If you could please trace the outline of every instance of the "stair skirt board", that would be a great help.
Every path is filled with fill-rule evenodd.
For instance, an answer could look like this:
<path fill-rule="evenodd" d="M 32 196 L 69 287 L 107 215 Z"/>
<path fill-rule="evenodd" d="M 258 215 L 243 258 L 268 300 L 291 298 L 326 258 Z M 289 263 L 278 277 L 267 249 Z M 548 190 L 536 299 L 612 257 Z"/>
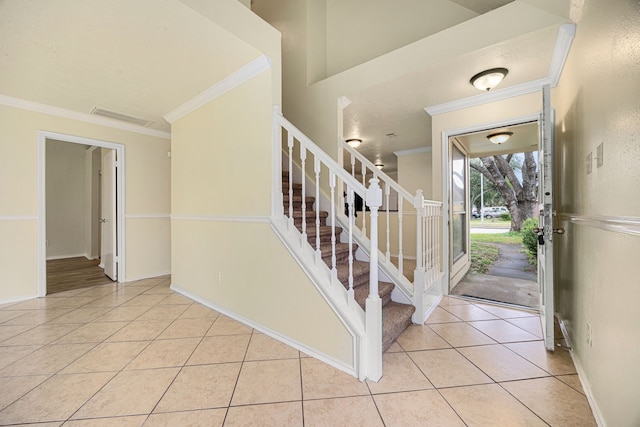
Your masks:
<path fill-rule="evenodd" d="M 393 289 L 387 285 L 381 285 L 379 290 L 384 292 L 381 296 L 383 304 L 383 336 L 382 351 L 386 351 L 397 338 L 412 322 L 412 318 L 415 308 L 411 305 L 391 301 L 391 293 Z M 304 196 L 305 206 L 316 196 L 302 195 L 302 184 L 296 183 L 289 184 L 289 175 L 288 171 L 283 171 L 281 188 L 283 193 L 283 199 L 287 199 L 283 204 L 285 219 L 280 221 L 275 220 L 274 228 L 279 236 L 277 223 L 284 224 L 290 220 L 289 215 L 292 214 L 294 225 L 299 233 L 302 233 L 302 201 Z M 353 281 L 354 291 L 359 305 L 363 308 L 368 292 L 369 263 L 354 259 L 353 266 Z M 312 231 L 314 237 L 307 235 L 307 241 L 311 246 L 307 248 L 313 252 L 316 244 L 315 235 L 316 226 L 315 221 L 317 217 L 321 218 L 321 224 L 326 222 L 328 215 L 326 211 L 322 212 L 310 211 L 305 211 L 304 215 L 307 220 L 307 232 Z M 349 248 L 346 249 L 347 258 L 341 257 L 336 264 L 339 280 L 345 287 L 345 291 L 348 287 L 348 260 Z M 345 228 L 336 226 L 335 231 L 336 240 L 341 242 L 341 235 Z M 331 252 L 322 254 L 323 260 L 329 269 L 327 258 L 332 256 Z M 326 251 L 328 243 L 325 232 L 324 246 L 321 241 L 320 247 Z M 319 274 L 309 276 L 317 283 L 321 283 Z M 290 250 L 300 265 L 304 265 L 301 259 Z M 362 253 L 362 249 L 354 242 L 353 248 Z M 287 229 L 288 233 L 282 232 L 291 236 L 292 230 Z M 292 206 L 290 211 L 289 200 L 290 196 Z M 307 246 L 303 246 L 302 251 L 306 250 Z M 310 272 L 305 268 L 305 272 L 309 275 Z M 401 293 L 405 293 L 402 289 L 398 289 Z M 291 196 L 289 192 L 290 186 L 292 191 Z M 382 274 L 381 279 L 388 275 Z M 334 230 L 330 230 L 330 237 Z M 284 235 L 283 240 L 288 240 Z"/>
<path fill-rule="evenodd" d="M 341 361 L 325 353 L 320 352 L 315 349 L 272 330 L 212 302 L 198 296 L 190 292 L 179 286 L 172 283 L 170 289 L 186 297 L 207 307 L 248 326 L 282 343 L 290 346 L 339 370 L 357 378 L 358 376 L 355 367 L 356 365 L 355 360 L 357 357 L 356 350 L 356 336 L 351 333 L 353 339 L 354 357 L 354 361 L 353 366 L 346 365 Z"/>

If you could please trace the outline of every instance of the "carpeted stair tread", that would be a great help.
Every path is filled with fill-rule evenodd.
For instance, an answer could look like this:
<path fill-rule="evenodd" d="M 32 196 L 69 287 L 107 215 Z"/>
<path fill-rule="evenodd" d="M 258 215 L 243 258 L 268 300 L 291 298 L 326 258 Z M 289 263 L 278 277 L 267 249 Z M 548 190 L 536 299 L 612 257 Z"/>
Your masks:
<path fill-rule="evenodd" d="M 382 313 L 383 321 L 383 352 L 387 350 L 411 323 L 411 317 L 416 309 L 412 305 L 402 304 L 391 301 L 383 307 Z"/>
<path fill-rule="evenodd" d="M 361 261 L 353 261 L 353 287 L 355 288 L 369 283 L 369 263 Z M 348 262 L 344 263 L 338 264 L 336 266 L 339 281 L 345 285 L 345 287 L 349 287 L 349 267 Z"/>
<path fill-rule="evenodd" d="M 382 301 L 383 307 L 390 302 L 391 298 L 391 293 L 395 287 L 392 283 L 384 282 L 379 282 L 378 287 L 378 293 Z M 354 297 L 356 301 L 365 310 L 366 300 L 369 295 L 369 286 L 359 286 L 354 288 Z"/>
<path fill-rule="evenodd" d="M 349 252 L 349 244 L 347 243 L 336 242 L 335 255 L 336 253 L 336 263 L 348 262 Z M 331 267 L 332 247 L 331 242 L 321 242 L 320 248 L 321 252 L 321 255 L 327 266 Z M 352 247 L 352 250 L 354 253 L 358 246 L 355 243 Z M 312 245 L 315 249 L 315 240 Z"/>

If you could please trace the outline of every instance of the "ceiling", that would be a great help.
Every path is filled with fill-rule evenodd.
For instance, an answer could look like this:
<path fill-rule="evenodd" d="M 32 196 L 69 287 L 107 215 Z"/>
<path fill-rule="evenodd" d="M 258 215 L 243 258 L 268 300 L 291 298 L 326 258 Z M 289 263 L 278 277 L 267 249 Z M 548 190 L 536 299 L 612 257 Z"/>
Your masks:
<path fill-rule="evenodd" d="M 89 114 L 95 106 L 149 121 L 148 128 L 168 132 L 171 127 L 162 117 L 262 54 L 178 0 L 147 0 L 125 1 L 103 0 L 0 0 L 0 94 Z"/>
<path fill-rule="evenodd" d="M 539 129 L 538 122 L 528 122 L 530 123 L 519 124 L 480 131 L 457 136 L 454 137 L 465 149 L 471 158 L 489 156 L 499 154 L 503 154 L 534 151 L 538 150 L 539 134 Z M 487 137 L 491 134 L 504 131 L 513 133 L 509 140 L 499 146 L 490 142 Z"/>
<path fill-rule="evenodd" d="M 397 158 L 394 152 L 430 147 L 432 138 L 431 117 L 425 112 L 425 108 L 448 103 L 482 94 L 468 82 L 474 74 L 489 68 L 504 67 L 509 69 L 509 73 L 497 89 L 519 85 L 547 77 L 560 25 L 565 19 L 560 19 L 556 25 L 548 25 L 518 37 L 505 40 L 487 47 L 440 62 L 421 70 L 347 96 L 351 103 L 344 111 L 344 139 L 357 138 L 364 142 L 356 149 L 374 163 L 384 163 L 384 171 L 393 174 L 397 169 Z M 479 13 L 483 13 L 509 2 L 465 0 L 451 0 L 458 4 L 470 8 Z M 496 148 L 489 143 L 485 148 L 477 148 L 479 153 L 486 153 Z M 510 144 L 515 147 L 521 140 L 515 135 Z M 458 25 L 464 26 L 467 22 Z"/>

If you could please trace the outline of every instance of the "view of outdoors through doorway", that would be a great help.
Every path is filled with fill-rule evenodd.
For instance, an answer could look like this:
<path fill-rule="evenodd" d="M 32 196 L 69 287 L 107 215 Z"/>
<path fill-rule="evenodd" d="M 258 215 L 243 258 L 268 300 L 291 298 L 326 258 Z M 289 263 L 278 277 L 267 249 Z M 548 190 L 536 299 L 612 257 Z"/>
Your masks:
<path fill-rule="evenodd" d="M 467 212 L 468 222 L 467 240 L 470 264 L 467 273 L 453 284 L 450 294 L 508 304 L 539 311 L 540 290 L 538 282 L 535 252 L 537 240 L 531 229 L 537 225 L 538 165 L 538 154 L 537 149 L 539 137 L 538 122 L 527 123 L 452 137 L 452 190 L 456 189 L 453 175 L 466 178 L 466 205 L 463 209 L 452 191 L 452 213 L 459 218 L 461 210 Z M 509 140 L 499 144 L 492 143 L 487 137 L 499 132 L 511 132 Z M 468 158 L 466 162 L 455 163 L 464 152 Z M 466 164 L 464 173 L 457 171 L 461 164 Z M 453 240 L 454 250 L 458 246 Z M 454 228 L 456 219 L 452 218 Z"/>

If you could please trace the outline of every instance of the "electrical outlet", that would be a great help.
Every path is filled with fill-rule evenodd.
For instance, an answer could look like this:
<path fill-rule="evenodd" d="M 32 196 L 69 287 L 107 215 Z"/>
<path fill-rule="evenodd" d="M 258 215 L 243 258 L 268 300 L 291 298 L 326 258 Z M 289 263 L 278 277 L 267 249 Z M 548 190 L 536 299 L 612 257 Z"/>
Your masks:
<path fill-rule="evenodd" d="M 586 332 L 587 337 L 586 338 L 588 346 L 590 347 L 594 346 L 593 345 L 592 326 L 590 321 L 589 320 L 586 324 L 587 329 Z"/>
<path fill-rule="evenodd" d="M 222 280 L 221 272 L 218 272 L 217 277 L 217 284 L 221 284 Z"/>

